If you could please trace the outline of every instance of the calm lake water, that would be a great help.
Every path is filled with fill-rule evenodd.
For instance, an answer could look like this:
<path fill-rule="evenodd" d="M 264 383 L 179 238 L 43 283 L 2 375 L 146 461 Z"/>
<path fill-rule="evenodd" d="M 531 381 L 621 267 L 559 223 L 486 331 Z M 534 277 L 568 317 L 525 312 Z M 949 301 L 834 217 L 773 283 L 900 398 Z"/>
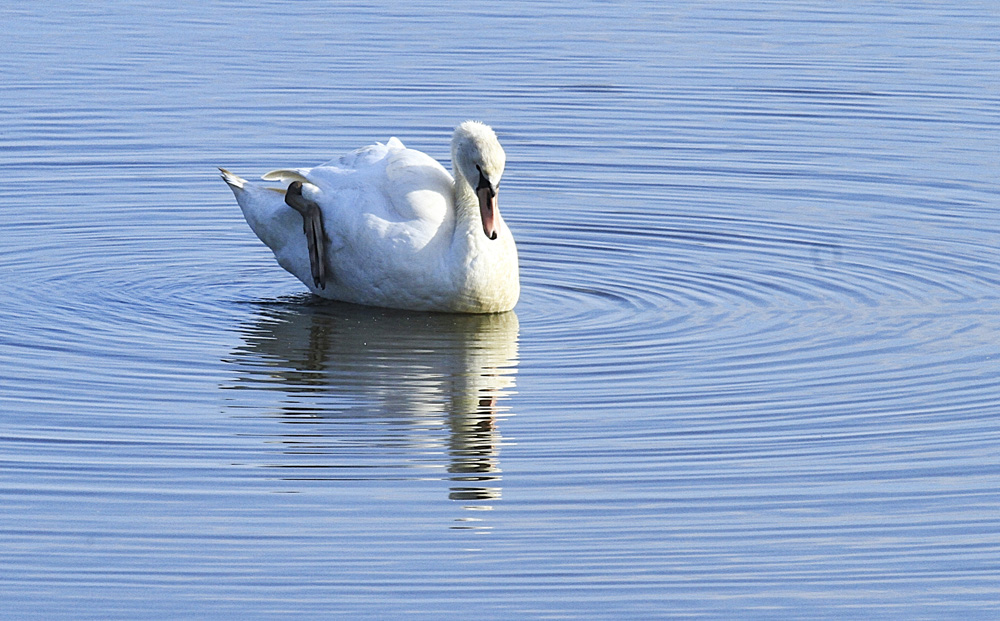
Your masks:
<path fill-rule="evenodd" d="M 7 6 L 0 29 L 0 582 L 4 619 L 539 618 L 775 617 L 990 618 L 1000 604 L 1000 15 L 996 2 L 701 2 L 440 4 L 393 2 L 390 7 L 278 2 L 88 2 Z M 308 166 L 393 135 L 447 163 L 451 128 L 470 117 L 495 126 L 509 158 L 499 205 L 519 242 L 523 293 L 515 312 L 490 318 L 413 314 L 320 303 L 282 269 L 249 229 L 215 166 L 253 177 L 280 166 Z"/>

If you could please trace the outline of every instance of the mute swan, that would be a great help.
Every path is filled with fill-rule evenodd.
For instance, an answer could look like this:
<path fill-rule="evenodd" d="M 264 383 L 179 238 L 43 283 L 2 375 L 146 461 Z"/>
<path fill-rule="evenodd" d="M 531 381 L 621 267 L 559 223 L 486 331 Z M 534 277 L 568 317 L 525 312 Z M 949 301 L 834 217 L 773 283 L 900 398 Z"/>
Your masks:
<path fill-rule="evenodd" d="M 514 239 L 497 209 L 497 192 L 506 157 L 491 127 L 469 120 L 456 127 L 451 144 L 454 179 L 436 160 L 417 150 L 408 149 L 397 139 L 361 148 L 338 159 L 310 169 L 275 170 L 264 175 L 263 180 L 280 182 L 281 189 L 253 184 L 224 169 L 220 169 L 253 232 L 273 251 L 278 263 L 322 297 L 353 303 L 410 310 L 480 313 L 503 312 L 515 307 L 519 294 L 518 263 Z"/>

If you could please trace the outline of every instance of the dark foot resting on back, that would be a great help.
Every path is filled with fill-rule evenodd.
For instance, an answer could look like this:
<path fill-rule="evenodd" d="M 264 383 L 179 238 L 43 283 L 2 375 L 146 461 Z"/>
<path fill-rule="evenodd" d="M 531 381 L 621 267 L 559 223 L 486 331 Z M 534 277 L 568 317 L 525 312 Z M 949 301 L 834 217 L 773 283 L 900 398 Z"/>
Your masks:
<path fill-rule="evenodd" d="M 326 237 L 323 225 L 321 210 L 316 203 L 302 196 L 302 182 L 294 181 L 288 186 L 285 196 L 285 202 L 303 216 L 303 229 L 307 240 L 312 277 L 316 287 L 325 290 L 326 274 Z"/>

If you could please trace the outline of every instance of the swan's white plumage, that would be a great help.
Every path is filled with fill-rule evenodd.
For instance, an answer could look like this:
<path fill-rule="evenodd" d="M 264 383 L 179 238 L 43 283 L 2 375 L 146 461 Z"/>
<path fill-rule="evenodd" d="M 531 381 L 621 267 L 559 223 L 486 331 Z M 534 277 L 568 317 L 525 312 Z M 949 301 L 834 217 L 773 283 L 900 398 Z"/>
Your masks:
<path fill-rule="evenodd" d="M 497 212 L 497 239 L 486 237 L 474 186 L 480 173 L 496 188 L 503 171 L 505 156 L 492 130 L 481 123 L 467 122 L 456 128 L 452 143 L 455 178 L 429 155 L 406 147 L 397 139 L 364 147 L 335 160 L 310 169 L 275 170 L 262 178 L 282 184 L 278 189 L 251 183 L 223 169 L 223 177 L 232 189 L 251 229 L 274 253 L 278 263 L 320 296 L 354 303 L 414 310 L 485 313 L 511 310 L 519 295 L 517 256 L 513 236 Z M 295 180 L 303 183 L 302 196 L 320 206 L 327 239 L 327 270 L 330 275 L 324 289 L 314 285 L 302 217 L 284 202 L 284 190 Z"/>

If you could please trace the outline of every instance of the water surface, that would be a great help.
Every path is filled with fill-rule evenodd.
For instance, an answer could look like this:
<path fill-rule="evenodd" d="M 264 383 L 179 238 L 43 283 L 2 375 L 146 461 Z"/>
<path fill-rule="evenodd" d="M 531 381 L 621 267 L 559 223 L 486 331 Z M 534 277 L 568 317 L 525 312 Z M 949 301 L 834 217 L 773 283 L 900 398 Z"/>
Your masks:
<path fill-rule="evenodd" d="M 1000 603 L 1000 212 L 1000 27 L 994 3 L 634 3 L 628 12 L 612 4 L 511 2 L 487 8 L 396 3 L 391 8 L 305 3 L 69 3 L 10 8 L 0 34 L 0 158 L 5 176 L 0 188 L 0 574 L 5 614 L 13 618 L 347 618 L 991 617 Z M 367 142 L 395 136 L 447 163 L 451 127 L 469 117 L 495 126 L 509 158 L 499 205 L 519 242 L 523 295 L 513 314 L 459 318 L 325 304 L 309 296 L 253 236 L 215 166 L 252 176 L 280 167 L 314 165 Z"/>

